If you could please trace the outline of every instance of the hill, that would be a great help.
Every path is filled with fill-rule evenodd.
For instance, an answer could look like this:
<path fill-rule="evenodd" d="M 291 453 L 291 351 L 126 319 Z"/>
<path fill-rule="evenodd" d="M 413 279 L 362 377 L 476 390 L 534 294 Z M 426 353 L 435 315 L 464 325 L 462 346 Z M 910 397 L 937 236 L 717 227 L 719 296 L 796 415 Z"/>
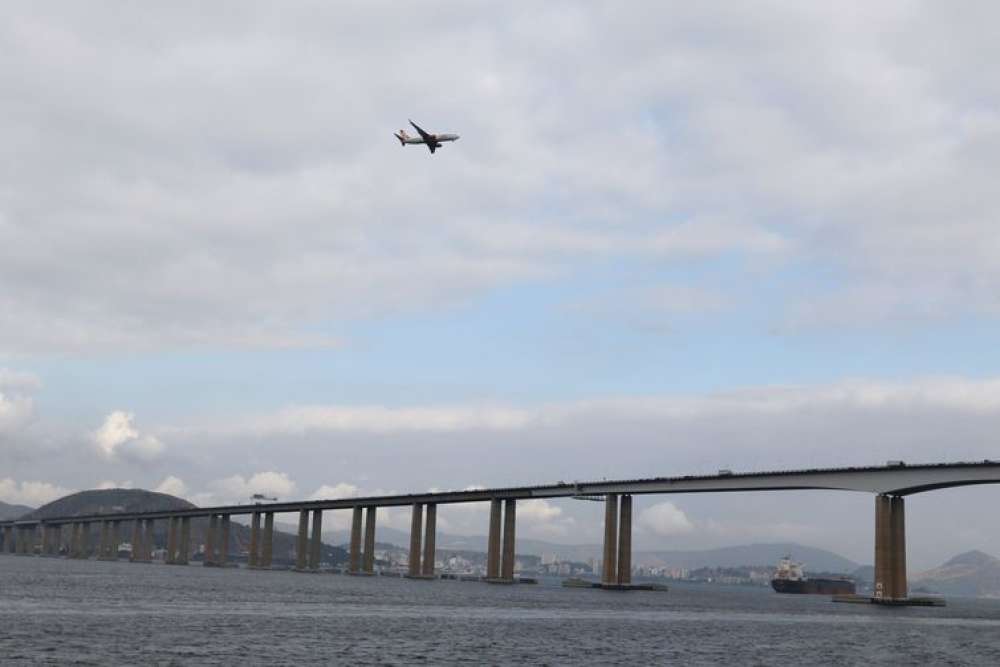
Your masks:
<path fill-rule="evenodd" d="M 138 489 L 108 489 L 83 491 L 59 499 L 30 512 L 25 518 L 45 518 L 59 516 L 74 516 L 108 512 L 132 512 L 192 509 L 197 507 L 186 500 L 171 495 Z M 296 538 L 293 534 L 281 531 L 276 527 L 273 538 L 273 561 L 275 565 L 292 565 L 295 559 Z M 230 530 L 229 552 L 234 559 L 244 558 L 249 548 L 250 527 L 239 523 L 234 518 Z M 203 518 L 192 519 L 192 535 L 193 551 L 197 552 L 202 547 L 209 520 Z M 322 560 L 332 564 L 346 563 L 347 556 L 343 549 L 324 544 L 322 550 Z M 167 539 L 167 521 L 157 521 L 154 528 L 154 543 L 157 548 L 165 547 Z M 124 526 L 122 540 L 129 541 L 131 533 L 131 526 Z M 91 540 L 96 544 L 96 536 Z"/>
<path fill-rule="evenodd" d="M 741 545 L 704 550 L 657 550 L 637 551 L 633 552 L 633 564 L 645 566 L 670 566 L 687 568 L 710 567 L 736 567 L 750 565 L 774 565 L 787 554 L 804 563 L 808 572 L 849 573 L 859 568 L 858 563 L 827 550 L 791 543 Z M 517 542 L 517 554 L 538 556 L 552 554 L 565 561 L 584 562 L 602 557 L 602 547 L 598 545 L 567 545 L 518 537 Z M 487 536 L 467 536 L 438 533 L 436 541 L 437 549 L 453 551 L 486 552 Z M 380 525 L 377 529 L 377 538 L 380 543 L 389 543 L 405 549 L 409 542 L 409 533 Z M 349 538 L 347 531 L 332 531 L 324 534 L 324 539 L 335 544 L 344 544 Z"/>
<path fill-rule="evenodd" d="M 949 595 L 984 597 L 1000 597 L 1000 560 L 983 552 L 974 550 L 957 555 L 937 568 L 910 576 L 911 589 L 919 588 Z"/>
<path fill-rule="evenodd" d="M 10 504 L 0 501 L 0 520 L 16 519 L 29 512 L 33 509 L 23 505 Z"/>

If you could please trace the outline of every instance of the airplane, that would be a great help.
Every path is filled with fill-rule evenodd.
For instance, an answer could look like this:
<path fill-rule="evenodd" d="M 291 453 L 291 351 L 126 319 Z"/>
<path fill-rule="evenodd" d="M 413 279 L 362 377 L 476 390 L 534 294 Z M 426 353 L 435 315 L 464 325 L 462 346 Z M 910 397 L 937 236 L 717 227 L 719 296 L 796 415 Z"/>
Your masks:
<path fill-rule="evenodd" d="M 420 137 L 410 137 L 403 128 L 393 135 L 400 140 L 402 146 L 409 144 L 426 144 L 432 155 L 437 148 L 441 147 L 442 142 L 449 142 L 459 140 L 459 135 L 451 133 L 434 134 L 426 132 L 411 120 L 408 120 L 415 130 L 419 133 Z"/>

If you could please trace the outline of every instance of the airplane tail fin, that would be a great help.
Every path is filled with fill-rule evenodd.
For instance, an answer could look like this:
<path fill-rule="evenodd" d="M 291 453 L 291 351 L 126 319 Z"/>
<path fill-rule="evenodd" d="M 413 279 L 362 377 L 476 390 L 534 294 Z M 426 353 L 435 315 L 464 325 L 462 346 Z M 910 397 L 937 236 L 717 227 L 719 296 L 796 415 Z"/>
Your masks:
<path fill-rule="evenodd" d="M 398 133 L 395 133 L 395 136 L 400 140 L 401 146 L 405 146 L 406 140 L 409 138 L 406 131 L 401 129 Z"/>

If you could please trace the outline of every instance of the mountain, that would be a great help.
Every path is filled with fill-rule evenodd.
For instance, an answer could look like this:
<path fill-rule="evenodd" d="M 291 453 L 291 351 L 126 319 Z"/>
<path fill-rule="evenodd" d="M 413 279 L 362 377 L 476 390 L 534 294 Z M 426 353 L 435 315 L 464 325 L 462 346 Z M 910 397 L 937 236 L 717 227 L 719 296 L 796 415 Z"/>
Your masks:
<path fill-rule="evenodd" d="M 33 509 L 24 505 L 8 504 L 0 501 L 0 520 L 16 519 L 29 512 Z"/>
<path fill-rule="evenodd" d="M 84 491 L 66 496 L 30 512 L 24 518 L 40 518 L 74 516 L 108 512 L 133 512 L 193 509 L 195 505 L 183 499 L 166 494 L 137 489 L 106 489 Z M 295 563 L 296 536 L 290 532 L 283 532 L 276 526 L 273 537 L 273 561 L 275 565 Z M 229 553 L 235 558 L 248 551 L 250 539 L 250 527 L 237 522 L 235 516 L 230 529 Z M 191 523 L 192 549 L 197 552 L 203 543 L 208 523 L 207 518 L 194 518 Z M 343 549 L 323 543 L 321 560 L 334 564 L 346 562 L 347 554 Z M 165 547 L 167 539 L 167 521 L 156 521 L 154 528 L 154 542 L 157 547 Z M 131 525 L 124 525 L 122 529 L 122 539 L 127 542 L 131 536 Z M 96 547 L 98 542 L 96 532 L 91 539 L 91 547 Z M 64 531 L 64 539 L 68 539 L 68 531 Z M 249 517 L 237 517 L 242 520 L 249 520 Z"/>
<path fill-rule="evenodd" d="M 848 573 L 858 569 L 859 564 L 828 550 L 791 543 L 765 543 L 761 544 L 740 545 L 704 550 L 681 550 L 636 552 L 633 556 L 633 562 L 651 565 L 668 565 L 687 568 L 698 567 L 735 567 L 745 565 L 775 565 L 781 558 L 789 556 L 797 561 L 802 562 L 807 573 Z"/>
<path fill-rule="evenodd" d="M 633 564 L 645 566 L 670 566 L 687 568 L 708 567 L 735 567 L 747 565 L 774 565 L 787 554 L 804 563 L 807 572 L 848 573 L 858 569 L 859 564 L 830 551 L 791 543 L 742 545 L 704 550 L 653 550 L 633 552 Z M 539 540 L 517 538 L 517 554 L 540 556 L 551 553 L 561 560 L 581 562 L 602 558 L 602 545 L 565 545 Z M 440 550 L 486 552 L 487 536 L 467 536 L 438 533 L 435 546 Z M 409 543 L 409 532 L 378 526 L 377 538 L 380 543 L 389 543 L 405 549 Z M 347 531 L 331 531 L 324 534 L 324 539 L 335 544 L 344 544 L 350 539 Z"/>
<path fill-rule="evenodd" d="M 949 595 L 984 597 L 1000 597 L 1000 560 L 983 552 L 974 550 L 957 555 L 937 568 L 910 576 L 910 589 L 923 589 Z"/>
<path fill-rule="evenodd" d="M 27 514 L 24 518 L 28 519 L 73 516 L 111 512 L 137 512 L 195 508 L 196 506 L 185 500 L 166 494 L 136 489 L 106 489 L 84 491 L 65 496 L 49 503 Z"/>

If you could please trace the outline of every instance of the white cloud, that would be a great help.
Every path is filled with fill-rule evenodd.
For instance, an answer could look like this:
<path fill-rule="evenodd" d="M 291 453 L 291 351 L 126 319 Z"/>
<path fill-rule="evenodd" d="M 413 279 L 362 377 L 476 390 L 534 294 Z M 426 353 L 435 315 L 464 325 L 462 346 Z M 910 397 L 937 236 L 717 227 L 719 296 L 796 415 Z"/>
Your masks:
<path fill-rule="evenodd" d="M 294 495 L 296 485 L 286 474 L 270 471 L 256 473 L 248 479 L 238 475 L 216 481 L 213 485 L 217 491 L 217 495 L 221 496 L 224 502 L 239 502 L 248 501 L 253 494 L 278 497 L 280 499 L 287 499 Z"/>
<path fill-rule="evenodd" d="M 91 435 L 92 441 L 107 458 L 111 459 L 120 457 L 129 460 L 149 461 L 158 457 L 164 451 L 164 444 L 154 436 L 140 433 L 133 424 L 134 414 L 118 410 L 109 414 L 100 428 Z"/>
<path fill-rule="evenodd" d="M 525 425 L 528 415 L 524 410 L 498 407 L 457 406 L 423 407 L 349 406 L 302 406 L 286 408 L 276 413 L 251 420 L 248 424 L 250 430 L 259 435 L 279 433 L 296 434 L 331 431 L 355 431 L 377 433 L 416 431 L 445 432 L 479 429 L 506 430 L 518 428 Z"/>
<path fill-rule="evenodd" d="M 37 375 L 30 372 L 18 371 L 0 367 L 0 391 L 7 390 L 26 393 L 36 391 L 41 388 L 41 382 Z"/>
<path fill-rule="evenodd" d="M 660 502 L 641 511 L 638 518 L 638 525 L 643 528 L 658 536 L 667 537 L 691 532 L 694 526 L 683 511 L 670 502 Z"/>
<path fill-rule="evenodd" d="M 355 497 L 359 495 L 359 487 L 348 483 L 342 482 L 335 485 L 323 485 L 316 490 L 309 498 L 315 500 L 337 499 Z"/>
<path fill-rule="evenodd" d="M 289 407 L 270 414 L 255 415 L 201 427 L 174 427 L 170 432 L 191 437 L 226 437 L 274 435 L 305 436 L 315 432 L 358 432 L 374 434 L 401 434 L 426 432 L 457 433 L 468 431 L 531 431 L 541 428 L 568 427 L 596 420 L 632 421 L 663 420 L 680 423 L 725 416 L 739 417 L 815 415 L 830 411 L 856 411 L 887 415 L 916 410 L 942 410 L 987 416 L 1000 412 L 1000 378 L 928 377 L 898 382 L 861 379 L 847 380 L 825 384 L 756 386 L 704 394 L 690 394 L 612 397 L 548 403 L 535 407 L 508 407 L 482 408 L 477 406 L 399 407 L 371 406 L 319 406 Z"/>
<path fill-rule="evenodd" d="M 31 421 L 34 413 L 34 405 L 31 398 L 18 396 L 8 396 L 0 391 L 0 436 L 12 433 L 21 429 Z"/>
<path fill-rule="evenodd" d="M 548 501 L 541 499 L 531 499 L 518 502 L 516 511 L 518 519 L 522 519 L 528 522 L 538 524 L 550 522 L 562 515 L 562 509 L 553 505 Z"/>
<path fill-rule="evenodd" d="M 0 479 L 0 500 L 7 503 L 25 505 L 35 508 L 69 494 L 73 491 L 50 483 L 37 481 L 29 481 L 18 483 L 10 478 Z"/>
<path fill-rule="evenodd" d="M 182 480 L 175 476 L 167 476 L 154 490 L 154 491 L 180 497 L 184 497 L 188 491 L 188 487 Z"/>
<path fill-rule="evenodd" d="M 41 387 L 41 381 L 33 374 L 0 367 L 0 437 L 19 431 L 32 421 L 34 414 L 34 402 L 30 395 Z"/>
<path fill-rule="evenodd" d="M 111 480 L 107 480 L 99 483 L 96 488 L 104 490 L 109 489 L 132 489 L 134 486 L 132 481 L 125 481 L 119 482 Z"/>

